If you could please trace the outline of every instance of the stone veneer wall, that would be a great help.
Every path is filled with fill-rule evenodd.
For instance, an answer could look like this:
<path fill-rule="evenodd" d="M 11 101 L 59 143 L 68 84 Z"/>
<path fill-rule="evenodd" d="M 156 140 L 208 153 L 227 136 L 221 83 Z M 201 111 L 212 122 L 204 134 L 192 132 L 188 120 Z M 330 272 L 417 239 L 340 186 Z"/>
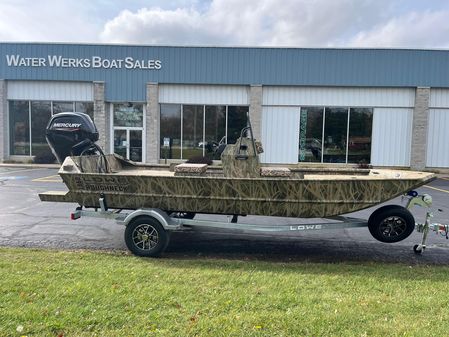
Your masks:
<path fill-rule="evenodd" d="M 160 117 L 159 94 L 159 87 L 158 83 L 147 83 L 146 90 L 146 98 L 147 102 L 146 107 L 146 160 L 147 163 L 158 163 L 159 158 L 160 154 L 160 138 L 159 134 L 160 124 Z"/>
<path fill-rule="evenodd" d="M 0 132 L 2 135 L 0 138 L 0 162 L 4 161 L 8 156 L 8 139 L 7 134 L 8 136 L 7 101 L 7 84 L 5 80 L 0 80 Z"/>
<path fill-rule="evenodd" d="M 261 141 L 262 106 L 262 85 L 251 85 L 250 90 L 250 98 L 249 115 L 253 132 L 254 138 Z"/>
<path fill-rule="evenodd" d="M 105 153 L 109 153 L 109 141 L 108 143 L 109 135 L 109 118 L 106 112 L 105 97 L 105 82 L 94 82 L 94 121 L 96 126 L 99 133 L 99 139 L 97 143 L 103 150 Z"/>
<path fill-rule="evenodd" d="M 414 110 L 413 113 L 413 119 L 411 153 L 411 158 L 410 165 L 412 169 L 421 170 L 425 168 L 426 164 L 427 135 L 428 125 L 429 104 L 430 94 L 430 87 L 418 87 L 416 89 Z"/>

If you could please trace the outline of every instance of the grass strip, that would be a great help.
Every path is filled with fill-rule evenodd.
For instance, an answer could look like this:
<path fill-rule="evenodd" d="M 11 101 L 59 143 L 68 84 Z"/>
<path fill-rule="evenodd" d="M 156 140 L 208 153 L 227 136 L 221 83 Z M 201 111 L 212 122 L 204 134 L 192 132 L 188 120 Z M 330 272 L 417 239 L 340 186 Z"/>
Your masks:
<path fill-rule="evenodd" d="M 244 261 L 199 258 L 195 259 L 146 259 L 118 253 L 7 248 L 0 248 L 0 336 L 413 336 L 449 336 L 449 295 L 447 291 L 449 267 L 415 266 L 375 263 L 343 263 L 335 264 Z"/>

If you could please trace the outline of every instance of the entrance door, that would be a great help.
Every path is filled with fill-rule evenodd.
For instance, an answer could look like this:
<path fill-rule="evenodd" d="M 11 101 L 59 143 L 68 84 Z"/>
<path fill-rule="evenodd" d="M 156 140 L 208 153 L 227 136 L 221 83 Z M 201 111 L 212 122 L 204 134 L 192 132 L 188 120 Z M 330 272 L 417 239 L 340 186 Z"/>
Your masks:
<path fill-rule="evenodd" d="M 142 147 L 142 130 L 135 130 L 127 128 L 122 129 L 114 128 L 114 153 L 118 154 L 124 157 L 133 161 L 139 162 L 143 162 L 142 152 L 143 154 Z"/>
<path fill-rule="evenodd" d="M 124 104 L 113 104 L 112 112 L 113 118 L 113 151 L 127 159 L 138 162 L 144 162 L 145 145 L 143 141 L 144 137 L 144 106 L 140 103 L 126 103 Z"/>

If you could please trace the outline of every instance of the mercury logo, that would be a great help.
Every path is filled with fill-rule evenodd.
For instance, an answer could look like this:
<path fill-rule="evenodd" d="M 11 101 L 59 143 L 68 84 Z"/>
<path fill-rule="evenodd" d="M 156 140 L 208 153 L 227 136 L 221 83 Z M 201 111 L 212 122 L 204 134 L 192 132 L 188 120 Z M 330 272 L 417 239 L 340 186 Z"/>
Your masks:
<path fill-rule="evenodd" d="M 60 128 L 77 128 L 81 126 L 81 123 L 55 123 L 54 122 L 53 127 Z"/>

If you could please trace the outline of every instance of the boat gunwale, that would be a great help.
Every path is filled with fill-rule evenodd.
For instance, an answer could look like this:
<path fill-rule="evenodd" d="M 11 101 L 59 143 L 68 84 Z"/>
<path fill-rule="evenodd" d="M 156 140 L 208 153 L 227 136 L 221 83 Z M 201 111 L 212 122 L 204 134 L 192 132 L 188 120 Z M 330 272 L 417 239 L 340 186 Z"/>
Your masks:
<path fill-rule="evenodd" d="M 321 178 L 307 178 L 306 174 L 304 178 L 286 177 L 227 177 L 220 175 L 174 175 L 161 175 L 120 174 L 121 170 L 117 172 L 104 173 L 96 172 L 58 172 L 59 175 L 97 176 L 106 176 L 115 177 L 119 176 L 124 177 L 144 177 L 153 178 L 176 179 L 193 179 L 208 180 L 212 179 L 217 180 L 256 181 L 296 181 L 300 182 L 319 181 L 331 181 L 335 182 L 342 181 L 396 181 L 405 180 L 424 181 L 424 183 L 431 181 L 437 178 L 436 173 L 431 173 L 421 172 L 423 173 L 422 177 L 385 177 L 381 175 L 363 175 L 357 176 L 353 175 L 331 174 L 327 175 L 325 174 L 319 175 Z M 410 173 L 420 171 L 399 171 Z M 314 176 L 318 176 L 316 173 Z M 394 171 L 398 172 L 399 170 Z"/>

